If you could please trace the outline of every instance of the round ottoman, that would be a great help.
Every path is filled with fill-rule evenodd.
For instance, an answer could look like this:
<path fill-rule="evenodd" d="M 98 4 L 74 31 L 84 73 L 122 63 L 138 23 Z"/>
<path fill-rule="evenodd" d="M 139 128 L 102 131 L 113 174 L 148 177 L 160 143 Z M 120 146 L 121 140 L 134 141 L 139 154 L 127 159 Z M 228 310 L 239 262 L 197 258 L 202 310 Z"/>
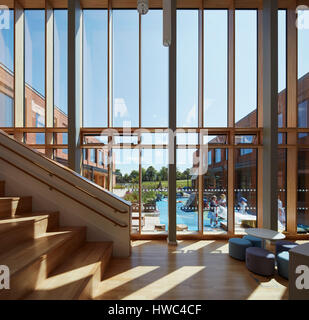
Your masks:
<path fill-rule="evenodd" d="M 240 260 L 244 261 L 246 256 L 246 249 L 250 247 L 252 247 L 252 243 L 248 240 L 239 238 L 232 238 L 230 239 L 229 240 L 229 255 L 234 258 Z"/>
<path fill-rule="evenodd" d="M 282 277 L 286 279 L 288 279 L 289 271 L 289 252 L 287 251 L 283 251 L 277 255 L 277 262 L 278 274 Z"/>
<path fill-rule="evenodd" d="M 253 248 L 254 247 L 260 247 L 261 249 L 262 245 L 262 241 L 261 239 L 250 235 L 247 235 L 242 238 L 248 240 L 252 243 Z"/>
<path fill-rule="evenodd" d="M 298 246 L 298 244 L 294 242 L 286 240 L 281 240 L 276 242 L 276 255 L 284 251 L 288 251 L 293 248 L 297 246 Z"/>
<path fill-rule="evenodd" d="M 246 249 L 246 265 L 249 270 L 257 274 L 265 276 L 270 276 L 274 274 L 275 266 L 275 255 L 271 252 L 265 249 L 256 247 L 251 247 Z"/>

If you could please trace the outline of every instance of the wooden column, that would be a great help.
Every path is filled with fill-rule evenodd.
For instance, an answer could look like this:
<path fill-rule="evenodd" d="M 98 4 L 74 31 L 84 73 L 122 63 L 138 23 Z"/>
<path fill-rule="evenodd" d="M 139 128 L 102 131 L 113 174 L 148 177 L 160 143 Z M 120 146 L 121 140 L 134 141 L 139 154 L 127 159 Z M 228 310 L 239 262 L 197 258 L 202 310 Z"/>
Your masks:
<path fill-rule="evenodd" d="M 278 128 L 278 40 L 278 5 L 277 0 L 263 0 L 263 227 L 269 229 L 278 230 L 278 197 L 277 192 L 278 184 L 277 180 Z"/>
<path fill-rule="evenodd" d="M 176 19 L 177 12 L 176 11 L 176 0 L 171 0 L 171 44 L 169 47 L 169 123 L 169 143 L 168 148 L 169 154 L 168 183 L 168 243 L 173 245 L 177 244 L 176 237 L 176 133 L 175 135 L 176 129 L 176 72 L 177 68 L 176 59 L 177 50 L 176 41 L 176 28 L 177 24 Z"/>
<path fill-rule="evenodd" d="M 14 15 L 15 34 L 14 37 L 14 50 L 15 48 L 14 57 L 14 73 L 15 71 L 14 80 L 14 94 L 15 110 L 14 114 L 15 116 L 15 127 L 24 127 L 24 116 L 25 94 L 25 89 L 24 58 L 24 10 L 18 1 L 14 1 L 14 8 L 15 6 Z M 22 134 L 16 134 L 15 138 L 22 142 Z"/>
<path fill-rule="evenodd" d="M 199 30 L 198 33 L 199 37 L 198 52 L 198 65 L 199 63 L 198 72 L 198 124 L 199 128 L 203 128 L 204 122 L 204 60 L 204 16 L 203 1 L 200 1 L 200 4 L 198 20 L 198 26 Z M 198 182 L 196 187 L 198 191 L 198 229 L 201 234 L 203 234 L 203 205 L 204 175 L 202 172 L 199 172 L 198 178 L 197 180 Z M 199 150 L 200 168 L 203 164 L 204 155 L 203 153 L 204 151 L 202 146 L 203 142 L 203 135 L 201 131 L 199 134 L 199 143 L 201 147 Z"/>
<path fill-rule="evenodd" d="M 82 121 L 82 11 L 79 0 L 68 0 L 68 158 L 69 168 L 70 168 L 78 173 L 81 173 L 82 158 L 80 146 L 80 129 Z"/>
<path fill-rule="evenodd" d="M 287 128 L 297 128 L 297 30 L 295 22 L 296 22 L 296 1 L 293 0 L 290 5 L 287 11 Z M 287 232 L 292 233 L 292 234 L 297 232 L 297 161 L 297 149 L 296 145 L 297 139 L 297 132 L 287 132 L 287 141 L 288 145 L 292 145 L 287 149 L 287 184 L 286 182 L 287 190 L 287 208 L 286 212 L 287 216 Z"/>
<path fill-rule="evenodd" d="M 46 128 L 53 128 L 54 108 L 54 12 L 52 7 L 48 0 L 46 0 L 45 5 L 45 52 L 46 56 L 45 63 L 45 90 L 46 94 L 45 107 L 46 107 L 45 118 Z M 45 132 L 45 144 L 53 144 L 53 133 Z M 46 149 L 45 154 L 47 157 L 52 158 L 52 149 Z"/>
<path fill-rule="evenodd" d="M 261 6 L 258 10 L 258 118 L 257 120 L 258 128 L 263 128 L 263 11 Z M 262 228 L 263 226 L 263 149 L 258 149 L 257 152 L 257 212 L 257 227 Z"/>
<path fill-rule="evenodd" d="M 228 127 L 234 128 L 235 110 L 235 10 L 234 1 L 232 0 L 228 13 Z M 228 154 L 228 190 L 227 194 L 228 202 L 227 215 L 228 213 L 228 234 L 230 235 L 234 234 L 234 186 L 235 180 L 234 176 L 235 172 L 234 156 L 235 148 L 230 148 L 227 150 Z M 231 130 L 229 137 L 229 144 L 232 144 L 234 141 L 234 135 Z"/>

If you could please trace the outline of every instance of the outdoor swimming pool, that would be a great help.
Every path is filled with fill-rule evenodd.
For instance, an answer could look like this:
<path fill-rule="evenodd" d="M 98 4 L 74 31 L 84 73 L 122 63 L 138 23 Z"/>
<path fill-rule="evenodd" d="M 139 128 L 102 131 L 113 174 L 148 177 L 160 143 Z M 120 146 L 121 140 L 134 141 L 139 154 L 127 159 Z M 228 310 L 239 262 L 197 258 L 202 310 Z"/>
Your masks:
<path fill-rule="evenodd" d="M 182 201 L 178 203 L 176 203 L 176 206 L 177 224 L 184 224 L 188 226 L 188 230 L 191 231 L 198 231 L 198 213 L 197 211 L 193 212 L 185 212 L 181 210 L 181 208 L 186 202 L 188 198 L 177 198 L 177 201 Z M 165 198 L 163 200 L 159 201 L 156 202 L 158 211 L 160 212 L 160 222 L 161 224 L 165 224 L 165 228 L 167 231 L 168 223 L 168 200 L 169 199 Z M 210 220 L 206 212 L 204 215 L 204 227 L 206 227 L 210 228 Z"/>

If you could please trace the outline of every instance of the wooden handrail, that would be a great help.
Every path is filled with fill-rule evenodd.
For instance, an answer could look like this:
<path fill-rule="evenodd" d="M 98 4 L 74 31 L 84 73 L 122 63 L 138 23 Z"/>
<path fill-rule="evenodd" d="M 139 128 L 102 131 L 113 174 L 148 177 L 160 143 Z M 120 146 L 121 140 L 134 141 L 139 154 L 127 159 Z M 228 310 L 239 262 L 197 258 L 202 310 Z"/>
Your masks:
<path fill-rule="evenodd" d="M 48 186 L 51 190 L 55 190 L 60 193 L 66 196 L 72 200 L 75 201 L 81 205 L 92 211 L 111 222 L 120 227 L 125 228 L 128 226 L 126 223 L 122 223 L 115 220 L 103 214 L 95 209 L 94 209 L 68 194 L 69 193 L 64 192 L 57 188 L 47 183 L 46 182 L 30 173 L 14 164 L 6 159 L 5 159 L 2 157 L 0 157 L 0 161 L 1 160 L 16 168 L 26 174 L 37 180 L 42 183 Z"/>
<path fill-rule="evenodd" d="M 27 161 L 34 164 L 43 170 L 63 181 L 67 183 L 71 186 L 85 193 L 89 196 L 93 198 L 107 206 L 114 210 L 115 212 L 119 212 L 124 214 L 128 212 L 127 210 L 118 209 L 101 199 L 97 197 L 85 190 L 77 186 L 69 181 L 47 169 L 36 162 L 30 160 L 21 154 L 10 148 L 1 143 L 0 142 L 0 146 L 3 147 L 12 152 L 15 153 L 22 158 Z M 34 151 L 29 148 L 26 148 L 32 151 Z M 46 159 L 51 160 L 45 157 L 43 158 Z M 128 205 L 126 204 L 124 203 L 124 205 Z M 14 142 L 16 141 L 17 142 L 15 139 Z M 115 199 L 119 200 L 116 198 L 115 198 Z"/>
<path fill-rule="evenodd" d="M 85 178 L 69 168 L 45 156 L 41 153 L 27 146 L 23 143 L 11 138 L 7 133 L 0 129 L 0 134 L 1 134 L 9 138 L 19 145 L 28 150 L 34 153 L 40 157 L 60 167 L 73 175 L 83 179 L 84 182 L 90 185 L 94 186 L 95 185 L 91 182 L 86 180 Z M 119 198 L 113 197 L 113 199 L 124 205 L 128 207 L 130 207 L 131 206 Z M 128 211 L 120 211 L 115 208 L 118 211 L 122 213 L 126 213 Z M 99 188 L 103 190 L 103 188 L 97 185 L 95 187 Z M 12 152 L 16 152 L 15 150 Z"/>

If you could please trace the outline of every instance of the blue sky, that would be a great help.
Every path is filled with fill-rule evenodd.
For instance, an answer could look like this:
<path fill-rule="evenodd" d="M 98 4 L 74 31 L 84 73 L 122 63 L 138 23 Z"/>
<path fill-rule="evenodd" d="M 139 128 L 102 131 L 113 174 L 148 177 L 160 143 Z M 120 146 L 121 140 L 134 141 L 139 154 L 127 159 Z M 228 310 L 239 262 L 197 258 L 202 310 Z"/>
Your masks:
<path fill-rule="evenodd" d="M 113 125 L 121 127 L 125 125 L 138 126 L 139 84 L 138 64 L 139 54 L 138 46 L 139 18 L 137 10 L 113 10 L 113 56 L 112 99 L 114 108 Z M 148 14 L 142 17 L 141 78 L 142 126 L 161 127 L 168 126 L 168 49 L 162 46 L 162 10 L 151 10 Z M 84 126 L 95 127 L 103 127 L 107 125 L 107 10 L 84 10 Z M 204 68 L 204 126 L 215 127 L 226 126 L 227 118 L 227 10 L 206 10 L 204 22 L 204 49 L 205 53 Z M 178 25 L 177 45 L 177 126 L 197 126 L 198 87 L 198 10 L 179 10 L 177 14 Z M 235 18 L 236 38 L 235 66 L 236 72 L 235 100 L 236 106 L 236 121 L 256 108 L 257 97 L 257 13 L 253 10 L 237 10 Z M 44 23 L 45 16 L 43 10 L 25 10 L 25 80 L 43 95 L 45 95 L 44 56 L 45 58 Z M 55 74 L 55 105 L 67 112 L 67 13 L 63 10 L 55 10 L 54 48 Z M 0 30 L 0 62 L 13 70 L 13 12 L 11 11 L 10 30 Z M 280 92 L 286 87 L 285 22 L 285 11 L 279 11 L 279 60 L 279 76 L 278 87 Z M 298 31 L 298 72 L 299 78 L 309 71 L 309 29 Z M 126 170 L 131 170 L 129 165 Z"/>

